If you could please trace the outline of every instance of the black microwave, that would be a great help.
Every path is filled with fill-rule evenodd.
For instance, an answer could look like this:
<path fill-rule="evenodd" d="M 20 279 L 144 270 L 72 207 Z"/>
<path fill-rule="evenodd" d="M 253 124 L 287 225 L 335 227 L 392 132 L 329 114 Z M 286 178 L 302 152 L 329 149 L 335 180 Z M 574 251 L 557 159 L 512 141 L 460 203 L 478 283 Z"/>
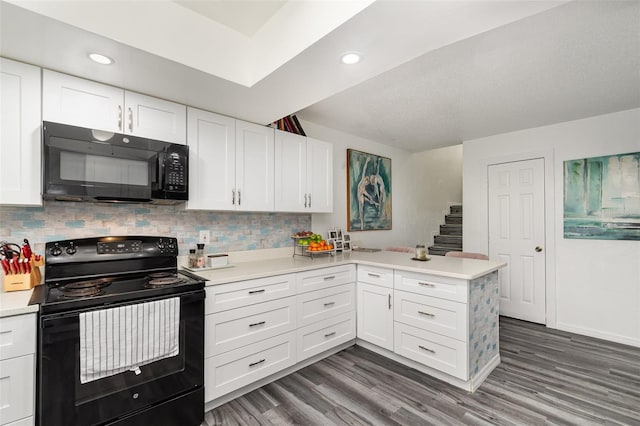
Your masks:
<path fill-rule="evenodd" d="M 188 146 L 134 136 L 79 127 L 44 121 L 43 126 L 43 153 L 44 171 L 43 194 L 45 199 L 68 201 L 119 202 L 138 203 L 174 204 L 188 200 Z"/>

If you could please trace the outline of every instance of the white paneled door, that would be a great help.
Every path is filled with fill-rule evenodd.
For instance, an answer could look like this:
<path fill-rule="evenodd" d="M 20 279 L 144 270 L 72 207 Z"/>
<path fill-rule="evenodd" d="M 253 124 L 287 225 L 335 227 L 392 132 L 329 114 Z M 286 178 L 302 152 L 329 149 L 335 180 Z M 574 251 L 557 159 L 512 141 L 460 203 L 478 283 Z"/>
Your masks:
<path fill-rule="evenodd" d="M 488 169 L 489 215 L 489 253 L 491 259 L 507 262 L 508 266 L 500 270 L 500 314 L 506 316 L 543 324 L 546 324 L 545 277 L 545 239 L 544 170 L 544 158 L 490 165 Z"/>

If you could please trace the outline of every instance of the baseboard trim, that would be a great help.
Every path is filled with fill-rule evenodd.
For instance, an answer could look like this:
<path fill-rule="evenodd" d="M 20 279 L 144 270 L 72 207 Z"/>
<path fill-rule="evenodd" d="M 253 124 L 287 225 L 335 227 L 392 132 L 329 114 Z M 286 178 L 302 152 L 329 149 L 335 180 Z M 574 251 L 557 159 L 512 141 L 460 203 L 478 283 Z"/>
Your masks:
<path fill-rule="evenodd" d="M 636 339 L 612 333 L 608 333 L 584 327 L 581 327 L 557 321 L 555 329 L 587 336 L 636 347 L 640 347 L 640 339 Z"/>

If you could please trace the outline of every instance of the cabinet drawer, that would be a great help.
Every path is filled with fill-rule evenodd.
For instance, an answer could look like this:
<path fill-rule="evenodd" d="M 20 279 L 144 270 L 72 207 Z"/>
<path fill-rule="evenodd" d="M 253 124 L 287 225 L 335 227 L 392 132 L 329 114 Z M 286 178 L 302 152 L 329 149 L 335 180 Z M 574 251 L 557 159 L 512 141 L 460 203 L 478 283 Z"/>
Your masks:
<path fill-rule="evenodd" d="M 3 317 L 0 322 L 0 359 L 6 359 L 29 354 L 35 353 L 36 335 L 36 314 L 29 314 L 25 315 L 20 315 Z"/>
<path fill-rule="evenodd" d="M 424 274 L 420 274 L 401 271 L 396 271 L 394 279 L 395 289 L 406 291 L 459 302 L 466 303 L 467 301 L 468 284 L 466 280 Z"/>
<path fill-rule="evenodd" d="M 35 423 L 35 419 L 33 416 L 29 416 L 31 417 L 24 418 L 8 424 L 5 426 L 33 426 Z"/>
<path fill-rule="evenodd" d="M 343 265 L 298 273 L 296 277 L 298 293 L 322 289 L 342 284 L 350 283 L 355 281 L 355 265 Z"/>
<path fill-rule="evenodd" d="M 468 380 L 467 346 L 465 343 L 458 340 L 443 336 L 401 323 L 395 323 L 394 349 L 397 354 L 413 360 L 440 371 L 463 380 Z"/>
<path fill-rule="evenodd" d="M 297 362 L 301 361 L 350 340 L 355 339 L 355 311 L 352 311 L 297 329 Z"/>
<path fill-rule="evenodd" d="M 355 283 L 351 283 L 316 291 L 304 293 L 297 296 L 297 325 L 300 327 L 350 311 L 355 310 Z"/>
<path fill-rule="evenodd" d="M 262 302 L 295 295 L 295 274 L 288 274 L 238 282 L 217 285 L 206 287 L 205 313 L 209 314 Z"/>
<path fill-rule="evenodd" d="M 205 400 L 210 401 L 232 391 L 254 382 L 295 364 L 296 360 L 295 332 L 290 332 L 219 355 L 205 360 Z"/>
<path fill-rule="evenodd" d="M 35 367 L 34 354 L 23 356 L 0 361 L 0 380 L 2 391 L 0 394 L 0 418 L 3 424 L 25 418 L 33 415 L 34 407 L 34 373 Z"/>
<path fill-rule="evenodd" d="M 208 315 L 205 319 L 205 330 L 206 336 L 205 357 L 216 355 L 264 339 L 296 329 L 295 297 L 291 297 Z"/>
<path fill-rule="evenodd" d="M 362 282 L 381 286 L 389 288 L 393 288 L 393 280 L 394 274 L 392 269 L 383 268 L 370 266 L 366 265 L 358 265 L 357 274 L 357 278 L 358 282 Z"/>
<path fill-rule="evenodd" d="M 396 290 L 394 294 L 395 303 L 394 320 L 442 335 L 464 341 L 467 339 L 467 305 L 463 303 L 457 302 Z"/>

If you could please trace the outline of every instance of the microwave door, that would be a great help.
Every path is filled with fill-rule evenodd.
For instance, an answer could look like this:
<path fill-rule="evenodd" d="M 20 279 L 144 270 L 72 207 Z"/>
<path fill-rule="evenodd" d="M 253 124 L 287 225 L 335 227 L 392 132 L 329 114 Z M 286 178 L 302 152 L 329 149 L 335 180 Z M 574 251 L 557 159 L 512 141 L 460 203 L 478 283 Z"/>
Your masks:
<path fill-rule="evenodd" d="M 127 146 L 117 141 L 90 141 L 64 137 L 51 136 L 45 141 L 46 169 L 46 191 L 47 195 L 89 198 L 106 201 L 112 200 L 149 201 L 155 173 L 157 152 L 151 151 L 146 147 Z"/>

